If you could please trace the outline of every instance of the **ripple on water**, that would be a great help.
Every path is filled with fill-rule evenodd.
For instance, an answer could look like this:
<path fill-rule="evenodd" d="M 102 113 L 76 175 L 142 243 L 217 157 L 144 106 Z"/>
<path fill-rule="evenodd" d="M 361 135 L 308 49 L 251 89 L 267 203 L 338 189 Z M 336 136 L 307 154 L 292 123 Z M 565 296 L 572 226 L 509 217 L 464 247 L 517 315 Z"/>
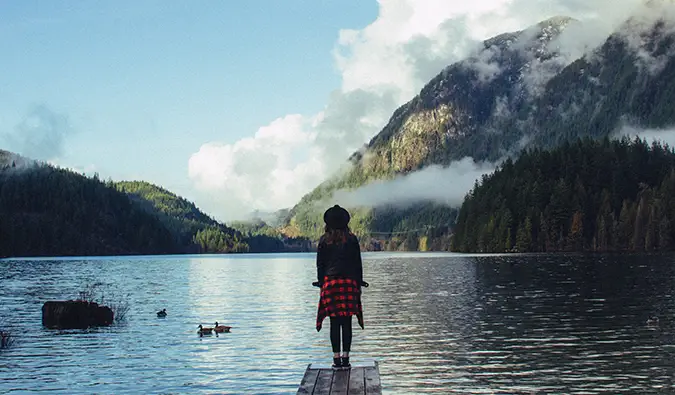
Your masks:
<path fill-rule="evenodd" d="M 17 334 L 15 347 L 0 352 L 0 393 L 43 392 L 68 394 L 83 393 L 252 393 L 261 394 L 294 393 L 309 362 L 329 362 L 328 322 L 318 335 L 314 328 L 318 292 L 311 285 L 315 269 L 312 253 L 280 255 L 140 257 L 20 260 L 0 260 L 0 324 Z M 651 257 L 649 266 L 638 256 L 612 256 L 594 257 L 557 255 L 469 256 L 453 254 L 364 254 L 365 278 L 372 284 L 364 293 L 366 331 L 355 326 L 353 362 L 378 359 L 386 393 L 564 393 L 568 394 L 633 393 L 673 393 L 675 343 L 672 332 L 675 308 L 667 296 L 675 293 L 673 257 Z M 124 295 L 130 306 L 127 323 L 103 329 L 67 331 L 46 330 L 39 325 L 43 301 L 75 297 L 84 283 L 102 280 L 116 295 Z M 197 324 L 211 325 L 215 322 L 233 326 L 231 333 L 199 338 Z M 663 317 L 657 328 L 644 325 L 649 315 Z M 169 316 L 159 320 L 154 312 L 166 307 Z"/>

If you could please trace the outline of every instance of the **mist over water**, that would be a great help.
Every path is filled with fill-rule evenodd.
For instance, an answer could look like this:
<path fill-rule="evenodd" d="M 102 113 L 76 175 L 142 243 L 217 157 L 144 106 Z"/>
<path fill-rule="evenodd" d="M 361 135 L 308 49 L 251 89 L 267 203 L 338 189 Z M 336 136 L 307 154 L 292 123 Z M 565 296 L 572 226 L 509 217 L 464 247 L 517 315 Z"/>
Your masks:
<path fill-rule="evenodd" d="M 364 291 L 365 331 L 355 326 L 352 361 L 378 360 L 385 393 L 555 393 L 578 394 L 620 393 L 625 394 L 668 393 L 674 391 L 675 353 L 674 321 L 675 257 L 668 255 L 651 256 L 587 255 L 473 255 L 406 253 L 365 253 L 364 260 L 365 279 L 372 285 Z M 315 277 L 314 254 L 138 257 L 76 259 L 0 260 L 0 323 L 17 335 L 14 348 L 0 351 L 0 394 L 47 392 L 67 394 L 92 393 L 295 393 L 308 362 L 329 363 L 331 356 L 327 322 L 320 334 L 314 329 L 318 290 L 310 286 Z M 41 306 L 44 301 L 76 297 L 83 284 L 93 280 L 105 282 L 131 303 L 126 323 L 103 329 L 58 331 L 41 328 Z M 231 333 L 199 338 L 196 325 L 211 325 L 215 322 L 233 326 Z M 661 317 L 658 327 L 645 325 L 650 314 Z M 169 316 L 159 320 L 154 312 L 166 307 Z"/>

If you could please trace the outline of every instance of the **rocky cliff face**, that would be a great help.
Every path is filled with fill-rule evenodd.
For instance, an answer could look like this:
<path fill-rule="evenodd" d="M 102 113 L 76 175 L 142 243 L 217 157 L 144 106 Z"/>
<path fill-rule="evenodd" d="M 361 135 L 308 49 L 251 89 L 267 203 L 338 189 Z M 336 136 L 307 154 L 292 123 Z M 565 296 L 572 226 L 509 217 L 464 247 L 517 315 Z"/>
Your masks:
<path fill-rule="evenodd" d="M 473 143 L 476 135 L 498 132 L 501 125 L 522 108 L 532 96 L 543 88 L 548 80 L 560 72 L 566 66 L 567 58 L 561 57 L 555 41 L 569 24 L 578 23 L 570 18 L 556 17 L 520 32 L 503 34 L 484 42 L 484 48 L 464 61 L 449 66 L 423 88 L 419 95 L 398 110 L 385 127 L 368 145 L 365 157 L 384 158 L 385 162 L 355 160 L 356 164 L 377 171 L 381 169 L 391 172 L 406 172 L 431 164 L 446 164 L 467 155 L 482 159 L 499 155 L 499 149 L 510 148 L 503 144 L 493 152 L 487 146 L 483 151 Z"/>

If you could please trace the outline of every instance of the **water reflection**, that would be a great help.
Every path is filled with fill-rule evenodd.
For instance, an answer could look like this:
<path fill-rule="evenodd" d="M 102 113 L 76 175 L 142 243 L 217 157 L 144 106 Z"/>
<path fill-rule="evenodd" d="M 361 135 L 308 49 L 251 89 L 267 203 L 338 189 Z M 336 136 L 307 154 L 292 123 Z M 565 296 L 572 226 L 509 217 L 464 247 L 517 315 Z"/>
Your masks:
<path fill-rule="evenodd" d="M 271 255 L 91 258 L 0 261 L 0 320 L 18 335 L 16 347 L 0 352 L 0 393 L 51 391 L 57 393 L 294 393 L 307 363 L 331 361 L 327 326 L 318 334 L 314 328 L 318 290 L 310 285 L 315 276 L 314 254 Z M 545 255 L 476 256 L 449 254 L 366 254 L 365 278 L 372 285 L 363 292 L 366 331 L 355 329 L 352 359 L 356 362 L 377 358 L 387 393 L 564 393 L 569 394 L 673 392 L 675 342 L 672 335 L 675 267 L 673 256 Z M 85 283 L 93 279 L 107 283 L 117 292 L 128 296 L 131 307 L 127 324 L 85 331 L 53 331 L 40 328 L 41 306 L 46 300 L 73 298 Z M 196 333 L 199 323 L 211 326 L 215 322 L 233 326 L 232 332 L 200 338 Z M 660 316 L 659 325 L 645 325 L 650 315 Z M 159 320 L 155 312 L 166 307 L 169 316 Z"/>

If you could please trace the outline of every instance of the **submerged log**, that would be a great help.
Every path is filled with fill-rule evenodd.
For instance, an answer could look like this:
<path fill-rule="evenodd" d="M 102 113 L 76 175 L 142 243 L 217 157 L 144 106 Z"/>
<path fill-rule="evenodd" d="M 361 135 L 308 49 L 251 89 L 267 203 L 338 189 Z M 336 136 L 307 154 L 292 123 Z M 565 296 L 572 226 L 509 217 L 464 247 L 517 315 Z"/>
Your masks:
<path fill-rule="evenodd" d="M 44 304 L 42 308 L 42 325 L 51 329 L 85 329 L 90 327 L 103 326 L 108 326 L 112 324 L 114 316 L 112 309 L 106 306 L 99 306 L 96 302 L 78 301 L 49 301 Z"/>

